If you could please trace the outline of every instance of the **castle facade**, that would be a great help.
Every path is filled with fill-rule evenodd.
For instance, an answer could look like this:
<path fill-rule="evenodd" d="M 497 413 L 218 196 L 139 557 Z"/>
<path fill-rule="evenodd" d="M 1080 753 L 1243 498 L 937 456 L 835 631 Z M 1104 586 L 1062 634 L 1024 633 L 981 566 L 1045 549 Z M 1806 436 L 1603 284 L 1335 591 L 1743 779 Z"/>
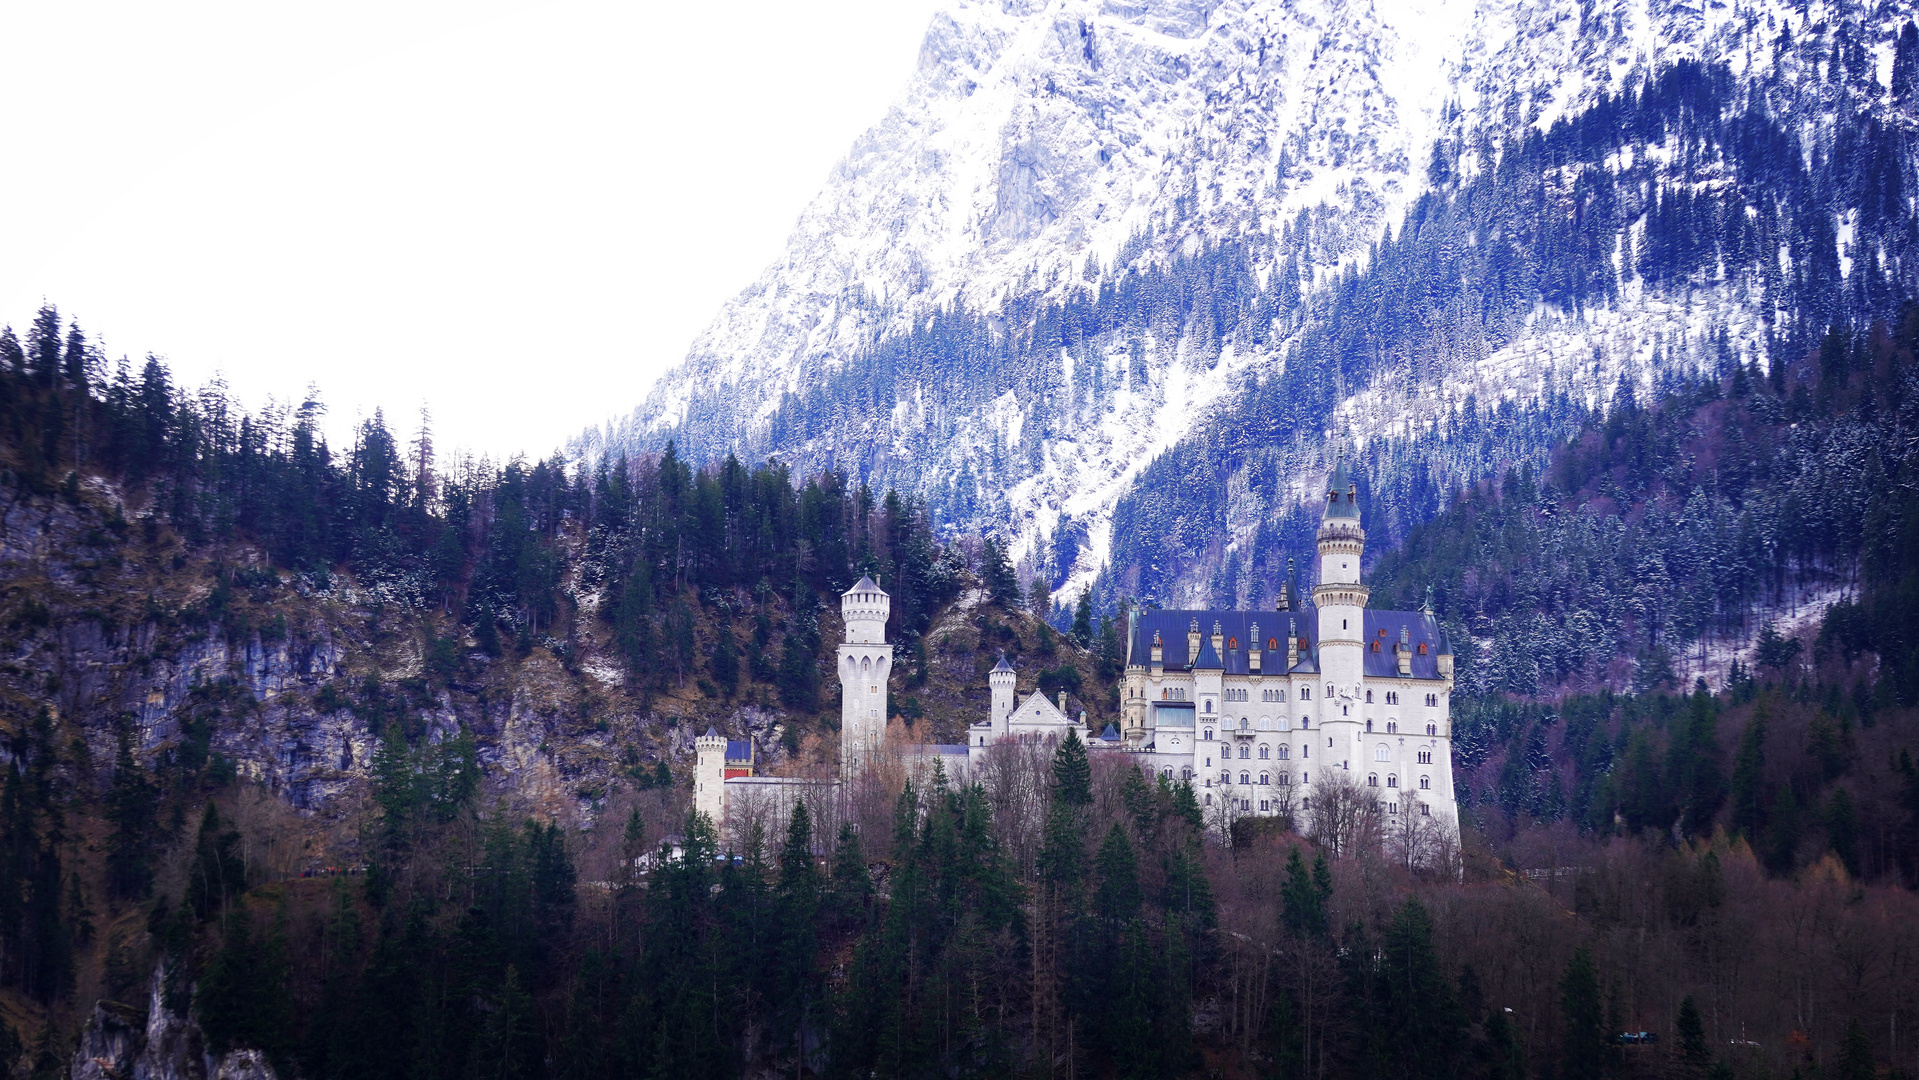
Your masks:
<path fill-rule="evenodd" d="M 1238 817 L 1286 815 L 1308 826 L 1315 811 L 1357 789 L 1380 802 L 1386 823 L 1458 841 L 1458 820 L 1451 765 L 1452 648 L 1432 611 L 1371 610 L 1359 569 L 1365 542 L 1356 491 L 1341 460 L 1331 477 L 1317 542 L 1318 580 L 1307 599 L 1289 579 L 1274 610 L 1136 610 L 1128 618 L 1126 665 L 1120 692 L 1122 723 L 1095 734 L 1041 693 L 1016 696 L 1017 673 L 1003 656 L 989 674 L 989 715 L 968 727 L 966 743 L 887 745 L 892 647 L 884 638 L 891 598 L 867 576 L 841 595 L 845 637 L 837 652 L 842 702 L 839 787 L 893 756 L 919 772 L 938 764 L 955 781 L 977 771 L 995 746 L 1007 741 L 1056 742 L 1077 728 L 1094 754 L 1120 754 L 1152 775 L 1191 784 L 1208 820 L 1223 828 Z M 752 746 L 708 732 L 699 742 L 695 805 L 721 823 L 744 802 L 818 797 L 825 782 L 754 776 Z"/>

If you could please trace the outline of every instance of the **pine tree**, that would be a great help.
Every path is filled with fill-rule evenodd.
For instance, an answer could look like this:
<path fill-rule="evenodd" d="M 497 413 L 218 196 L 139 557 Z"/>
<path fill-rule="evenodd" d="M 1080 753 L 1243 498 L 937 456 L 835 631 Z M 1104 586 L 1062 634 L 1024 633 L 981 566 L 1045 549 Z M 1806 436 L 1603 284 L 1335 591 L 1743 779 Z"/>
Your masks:
<path fill-rule="evenodd" d="M 1091 648 L 1094 638 L 1091 595 L 1090 588 L 1082 591 L 1076 608 L 1071 630 L 1072 637 L 1081 648 Z"/>
<path fill-rule="evenodd" d="M 1687 995 L 1681 1002 L 1676 1023 L 1678 1042 L 1675 1069 L 1677 1080 L 1707 1080 L 1711 1072 L 1713 1057 L 1704 1029 L 1702 1019 L 1692 997 Z"/>
<path fill-rule="evenodd" d="M 1090 766 L 1085 745 L 1079 737 L 1077 727 L 1071 727 L 1055 752 L 1052 768 L 1055 783 L 1054 800 L 1076 807 L 1088 806 L 1092 799 Z"/>
<path fill-rule="evenodd" d="M 1561 983 L 1562 1028 L 1561 1080 L 1599 1080 L 1606 1063 L 1608 1046 L 1603 1027 L 1603 1014 L 1598 980 L 1589 952 L 1583 948 L 1575 951 Z"/>

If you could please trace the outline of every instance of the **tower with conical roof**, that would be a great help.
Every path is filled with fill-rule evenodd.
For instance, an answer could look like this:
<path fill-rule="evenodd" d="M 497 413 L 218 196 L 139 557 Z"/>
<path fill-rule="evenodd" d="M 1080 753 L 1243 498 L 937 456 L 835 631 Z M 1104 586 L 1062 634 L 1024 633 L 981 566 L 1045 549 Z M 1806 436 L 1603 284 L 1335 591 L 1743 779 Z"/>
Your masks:
<path fill-rule="evenodd" d="M 888 710 L 888 681 L 893 657 L 892 646 L 886 642 L 885 626 L 890 614 L 890 596 L 868 576 L 864 576 L 842 595 L 844 639 L 838 650 L 838 672 L 842 691 L 841 778 L 849 782 L 876 761 L 883 752 Z"/>
<path fill-rule="evenodd" d="M 1325 690 L 1318 707 L 1320 726 L 1327 734 L 1326 765 L 1347 770 L 1362 767 L 1362 747 L 1358 736 L 1365 718 L 1362 703 L 1364 671 L 1364 612 L 1370 592 L 1361 582 L 1360 565 L 1366 535 L 1361 527 L 1356 485 L 1349 475 L 1343 449 L 1338 455 L 1329 482 L 1321 525 L 1317 534 L 1319 570 L 1312 595 L 1317 612 L 1319 677 Z"/>
<path fill-rule="evenodd" d="M 995 737 L 1005 736 L 1008 731 L 1008 721 L 1016 707 L 1016 672 L 1002 651 L 996 665 L 989 674 L 990 698 L 990 712 L 989 717 Z"/>

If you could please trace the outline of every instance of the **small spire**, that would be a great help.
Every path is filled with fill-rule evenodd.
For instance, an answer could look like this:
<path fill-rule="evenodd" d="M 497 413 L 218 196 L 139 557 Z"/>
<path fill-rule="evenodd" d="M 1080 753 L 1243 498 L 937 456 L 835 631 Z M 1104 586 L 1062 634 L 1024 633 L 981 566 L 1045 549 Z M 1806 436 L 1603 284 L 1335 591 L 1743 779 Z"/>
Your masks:
<path fill-rule="evenodd" d="M 1422 611 L 1425 615 L 1430 616 L 1434 613 L 1434 591 L 1433 586 L 1429 583 L 1426 588 Z"/>
<path fill-rule="evenodd" d="M 1008 661 L 1005 653 L 1002 650 L 999 654 L 996 666 L 992 669 L 994 673 L 1005 672 L 1014 672 L 1015 670 Z"/>
<path fill-rule="evenodd" d="M 1335 466 L 1328 482 L 1327 502 L 1324 514 L 1324 518 L 1358 518 L 1356 485 L 1348 474 L 1345 452 L 1342 447 L 1336 454 Z M 1343 488 L 1345 497 L 1341 497 Z"/>

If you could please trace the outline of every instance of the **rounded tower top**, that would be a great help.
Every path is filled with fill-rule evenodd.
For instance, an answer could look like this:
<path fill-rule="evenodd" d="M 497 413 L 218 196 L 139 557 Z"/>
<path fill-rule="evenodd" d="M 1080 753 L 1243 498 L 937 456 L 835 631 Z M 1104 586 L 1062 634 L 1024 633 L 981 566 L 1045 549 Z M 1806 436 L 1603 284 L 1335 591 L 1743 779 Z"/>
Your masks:
<path fill-rule="evenodd" d="M 850 644 L 879 644 L 885 641 L 885 625 L 890 615 L 890 596 L 869 576 L 864 575 L 842 595 L 842 615 L 845 626 L 845 641 Z"/>

